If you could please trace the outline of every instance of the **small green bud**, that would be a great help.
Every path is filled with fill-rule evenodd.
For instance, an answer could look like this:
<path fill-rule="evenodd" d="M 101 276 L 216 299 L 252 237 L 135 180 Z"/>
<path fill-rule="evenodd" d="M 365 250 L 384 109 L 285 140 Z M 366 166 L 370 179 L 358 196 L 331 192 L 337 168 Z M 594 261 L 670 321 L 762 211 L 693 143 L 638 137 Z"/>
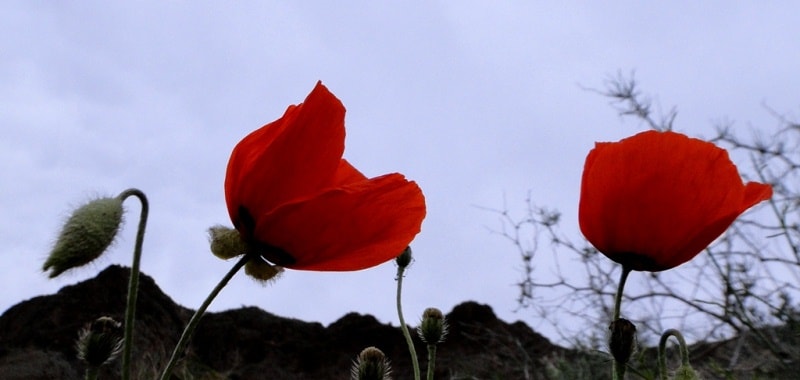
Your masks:
<path fill-rule="evenodd" d="M 701 378 L 693 368 L 690 365 L 686 364 L 680 366 L 676 371 L 673 380 L 700 380 Z"/>
<path fill-rule="evenodd" d="M 120 228 L 124 211 L 122 205 L 122 198 L 98 198 L 76 209 L 64 225 L 53 249 L 43 266 L 43 271 L 51 270 L 49 277 L 53 278 L 70 269 L 85 265 L 102 255 L 112 243 Z"/>
<path fill-rule="evenodd" d="M 421 324 L 416 330 L 422 341 L 430 345 L 434 345 L 443 342 L 447 334 L 448 325 L 441 311 L 436 308 L 427 308 L 423 313 Z"/>
<path fill-rule="evenodd" d="M 410 246 L 405 248 L 401 254 L 397 256 L 395 260 L 398 266 L 402 268 L 405 268 L 411 263 L 412 259 L 412 252 Z"/>
<path fill-rule="evenodd" d="M 611 335 L 609 341 L 609 347 L 613 357 L 619 363 L 626 364 L 636 348 L 636 326 L 627 319 L 620 318 L 610 324 Z"/>
<path fill-rule="evenodd" d="M 353 365 L 351 372 L 351 380 L 391 380 L 390 373 L 391 371 L 389 363 L 382 351 L 374 347 L 368 347 L 361 352 Z"/>
<path fill-rule="evenodd" d="M 278 276 L 283 272 L 283 268 L 269 263 L 259 257 L 256 257 L 249 260 L 245 265 L 245 274 L 262 283 L 267 283 L 271 281 L 277 280 Z"/>
<path fill-rule="evenodd" d="M 109 317 L 100 317 L 80 331 L 76 346 L 78 357 L 92 367 L 96 368 L 109 363 L 118 357 L 122 349 L 123 340 L 122 335 L 122 327 L 120 323 Z"/>
<path fill-rule="evenodd" d="M 210 247 L 213 254 L 218 257 L 225 260 L 241 255 L 247 252 L 247 245 L 241 238 L 241 236 L 238 230 L 222 226 L 216 226 L 209 228 L 209 233 Z"/>

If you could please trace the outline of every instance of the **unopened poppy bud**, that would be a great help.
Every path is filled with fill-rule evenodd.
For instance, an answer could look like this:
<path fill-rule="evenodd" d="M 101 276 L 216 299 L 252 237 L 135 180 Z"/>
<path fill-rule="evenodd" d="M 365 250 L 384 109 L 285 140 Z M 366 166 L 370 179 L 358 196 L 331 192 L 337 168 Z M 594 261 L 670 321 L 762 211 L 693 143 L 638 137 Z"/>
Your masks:
<path fill-rule="evenodd" d="M 122 220 L 123 213 L 122 198 L 98 198 L 76 209 L 63 226 L 55 245 L 43 266 L 43 271 L 51 271 L 48 277 L 53 278 L 70 269 L 85 265 L 102 255 L 112 243 L 118 233 Z"/>
<path fill-rule="evenodd" d="M 436 308 L 427 308 L 423 313 L 421 324 L 416 330 L 422 341 L 430 345 L 434 345 L 443 342 L 447 334 L 448 325 L 441 311 Z"/>
<path fill-rule="evenodd" d="M 122 349 L 123 340 L 122 335 L 122 327 L 120 323 L 109 317 L 101 317 L 96 320 L 85 327 L 79 334 L 76 346 L 78 354 L 78 358 L 82 360 L 92 367 L 96 368 L 109 363 L 118 357 Z"/>
<path fill-rule="evenodd" d="M 247 250 L 247 245 L 241 238 L 241 236 L 238 230 L 222 226 L 216 226 L 209 228 L 209 233 L 210 247 L 213 254 L 218 257 L 225 260 L 244 254 Z"/>
<path fill-rule="evenodd" d="M 389 363 L 382 351 L 374 347 L 368 347 L 362 351 L 354 362 L 351 372 L 351 380 L 391 380 L 390 373 L 391 371 Z"/>
<path fill-rule="evenodd" d="M 397 256 L 395 260 L 398 266 L 402 268 L 406 268 L 411 262 L 412 258 L 412 252 L 410 246 L 405 248 L 401 254 Z"/>
<path fill-rule="evenodd" d="M 619 363 L 626 364 L 636 347 L 636 330 L 635 325 L 626 319 L 621 318 L 612 322 L 609 327 L 611 334 L 609 342 L 609 347 L 613 357 Z"/>
<path fill-rule="evenodd" d="M 269 263 L 259 257 L 255 257 L 247 262 L 245 265 L 245 273 L 249 276 L 258 281 L 264 283 L 274 280 L 283 272 L 283 268 Z"/>

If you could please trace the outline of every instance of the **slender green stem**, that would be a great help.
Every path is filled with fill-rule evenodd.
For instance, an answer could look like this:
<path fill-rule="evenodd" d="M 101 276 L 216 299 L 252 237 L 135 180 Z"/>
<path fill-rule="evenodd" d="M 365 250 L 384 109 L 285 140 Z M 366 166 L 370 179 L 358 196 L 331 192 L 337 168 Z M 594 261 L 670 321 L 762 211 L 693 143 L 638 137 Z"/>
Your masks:
<path fill-rule="evenodd" d="M 614 310 L 612 318 L 612 324 L 619 319 L 621 315 L 621 306 L 624 287 L 631 269 L 627 266 L 623 266 L 621 275 L 615 297 L 615 301 Z M 626 363 L 614 360 L 612 371 L 612 380 L 623 380 L 626 370 Z"/>
<path fill-rule="evenodd" d="M 90 366 L 86 368 L 85 375 L 85 380 L 96 380 L 98 376 L 99 368 L 100 367 Z"/>
<path fill-rule="evenodd" d="M 130 275 L 128 287 L 127 303 L 126 307 L 124 333 L 122 363 L 122 380 L 130 380 L 132 348 L 133 342 L 133 336 L 140 269 L 140 264 L 143 242 L 149 209 L 149 203 L 145 194 L 141 191 L 137 189 L 127 189 L 117 197 L 124 202 L 128 197 L 133 196 L 137 197 L 141 203 L 141 213 L 136 238 Z"/>
<path fill-rule="evenodd" d="M 612 379 L 617 380 L 623 380 L 626 372 L 626 363 L 619 362 L 615 360 L 613 363 Z"/>
<path fill-rule="evenodd" d="M 631 271 L 631 269 L 627 267 L 623 266 L 621 276 L 619 282 L 617 291 L 615 297 L 615 306 L 612 321 L 619 319 L 621 315 L 621 305 L 623 296 L 623 292 L 628 276 Z"/>
<path fill-rule="evenodd" d="M 689 366 L 689 356 L 688 347 L 685 340 L 680 331 L 673 329 L 668 329 L 661 336 L 658 348 L 658 363 L 659 379 L 663 380 L 667 380 L 666 359 L 666 344 L 670 336 L 674 336 L 678 341 L 682 365 Z"/>
<path fill-rule="evenodd" d="M 168 379 L 178 359 L 182 354 L 187 346 L 191 337 L 201 318 L 211 303 L 230 280 L 252 257 L 249 253 L 241 256 L 241 258 L 226 274 L 211 292 L 191 318 L 184 330 L 178 342 L 166 367 L 162 373 L 160 379 L 164 380 Z"/>
<path fill-rule="evenodd" d="M 427 380 L 434 380 L 434 374 L 436 355 L 437 346 L 434 344 L 430 344 L 427 346 L 428 350 L 428 355 L 427 376 Z"/>
<path fill-rule="evenodd" d="M 396 303 L 401 329 L 405 337 L 411 357 L 412 364 L 414 372 L 415 380 L 420 380 L 420 370 L 416 351 L 414 345 L 403 316 L 401 300 L 402 283 L 404 274 L 405 267 L 398 264 L 397 279 L 397 286 Z"/>

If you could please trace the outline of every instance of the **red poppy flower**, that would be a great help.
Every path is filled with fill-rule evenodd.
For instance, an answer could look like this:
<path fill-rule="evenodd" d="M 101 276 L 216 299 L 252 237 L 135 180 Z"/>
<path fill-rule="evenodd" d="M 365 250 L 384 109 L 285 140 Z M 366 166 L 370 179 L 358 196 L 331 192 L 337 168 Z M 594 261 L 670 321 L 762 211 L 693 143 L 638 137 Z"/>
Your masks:
<path fill-rule="evenodd" d="M 226 202 L 231 219 L 245 242 L 267 260 L 277 265 L 294 269 L 329 271 L 358 270 L 374 266 L 394 258 L 404 250 L 419 231 L 426 212 L 424 197 L 418 185 L 397 172 L 369 179 L 343 159 L 345 131 L 344 124 L 345 107 L 323 84 L 318 83 L 302 104 L 290 106 L 281 118 L 249 134 L 234 148 L 228 164 L 225 186 Z"/>
<path fill-rule="evenodd" d="M 598 143 L 587 157 L 583 173 L 579 209 L 579 224 L 584 236 L 601 252 L 611 259 L 633 270 L 660 271 L 675 267 L 693 258 L 726 230 L 739 215 L 752 206 L 773 196 L 770 185 L 752 182 L 743 184 L 736 167 L 730 160 L 726 151 L 710 143 L 673 132 L 647 131 L 614 143 Z"/>

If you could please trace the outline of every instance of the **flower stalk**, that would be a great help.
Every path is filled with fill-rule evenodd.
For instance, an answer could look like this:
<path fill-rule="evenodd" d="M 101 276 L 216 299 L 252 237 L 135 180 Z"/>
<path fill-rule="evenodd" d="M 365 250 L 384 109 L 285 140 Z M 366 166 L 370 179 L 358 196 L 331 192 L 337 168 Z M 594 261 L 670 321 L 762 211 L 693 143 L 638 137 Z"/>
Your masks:
<path fill-rule="evenodd" d="M 681 368 L 690 368 L 688 346 L 682 334 L 677 329 L 668 329 L 661 336 L 658 348 L 658 364 L 659 380 L 667 380 L 666 357 L 666 344 L 670 336 L 675 337 L 678 341 L 681 359 Z"/>
<path fill-rule="evenodd" d="M 397 277 L 396 308 L 397 308 L 400 326 L 408 346 L 412 364 L 415 380 L 420 380 L 420 372 L 417 354 L 415 349 L 414 344 L 403 316 L 401 298 L 402 288 L 402 284 L 405 270 L 410 263 L 411 259 L 411 252 L 410 247 L 405 250 L 397 257 L 396 262 L 398 264 Z"/>
<path fill-rule="evenodd" d="M 123 346 L 122 365 L 122 380 L 130 380 L 133 334 L 135 319 L 136 304 L 138 293 L 138 289 L 140 269 L 140 263 L 144 236 L 149 210 L 149 203 L 145 194 L 139 189 L 131 188 L 122 192 L 118 197 L 123 202 L 129 197 L 133 196 L 139 199 L 141 206 L 140 218 L 135 243 L 128 287 L 127 303 L 125 316 Z"/>
<path fill-rule="evenodd" d="M 434 380 L 435 365 L 437 345 L 433 344 L 427 344 L 428 352 L 428 357 L 427 376 L 427 380 Z"/>
<path fill-rule="evenodd" d="M 169 379 L 172 371 L 179 357 L 183 353 L 187 346 L 191 337 L 205 312 L 215 298 L 237 272 L 251 259 L 252 255 L 248 253 L 243 255 L 214 288 L 194 314 L 189 321 L 175 347 L 171 357 L 160 377 L 161 380 L 165 380 Z"/>
<path fill-rule="evenodd" d="M 621 305 L 623 296 L 623 292 L 628 276 L 631 272 L 631 268 L 623 265 L 622 271 L 619 282 L 617 291 L 615 297 L 615 305 L 612 320 L 616 320 L 620 318 L 621 314 Z"/>
<path fill-rule="evenodd" d="M 631 272 L 631 268 L 627 266 L 623 266 L 615 298 L 614 308 L 611 325 L 609 327 L 611 334 L 609 345 L 613 357 L 614 357 L 612 369 L 612 379 L 617 380 L 623 380 L 625 375 L 627 362 L 632 352 L 635 331 L 635 327 L 628 320 L 620 318 L 621 314 L 621 305 L 623 296 L 623 292 L 628 276 Z"/>

